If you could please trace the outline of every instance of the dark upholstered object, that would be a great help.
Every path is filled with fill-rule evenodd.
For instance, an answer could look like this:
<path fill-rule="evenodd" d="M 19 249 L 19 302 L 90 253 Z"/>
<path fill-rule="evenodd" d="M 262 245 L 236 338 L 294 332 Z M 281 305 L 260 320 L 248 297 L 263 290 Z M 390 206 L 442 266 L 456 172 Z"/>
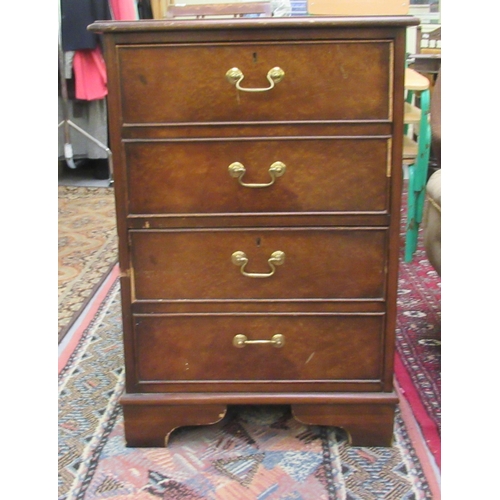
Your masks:
<path fill-rule="evenodd" d="M 426 202 L 424 216 L 424 232 L 423 234 L 425 251 L 428 259 L 439 275 L 441 275 L 441 168 L 433 173 L 428 182 L 426 188 Z"/>

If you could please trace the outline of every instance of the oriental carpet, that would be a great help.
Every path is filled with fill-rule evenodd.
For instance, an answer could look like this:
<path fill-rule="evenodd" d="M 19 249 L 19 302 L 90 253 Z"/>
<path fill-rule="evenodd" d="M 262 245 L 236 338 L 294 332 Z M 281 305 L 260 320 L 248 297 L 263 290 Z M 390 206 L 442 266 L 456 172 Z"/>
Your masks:
<path fill-rule="evenodd" d="M 114 188 L 58 186 L 58 265 L 59 276 L 58 281 L 58 340 L 62 340 L 117 260 L 117 242 L 114 197 Z"/>
<path fill-rule="evenodd" d="M 427 259 L 423 245 L 423 225 L 419 231 L 418 246 L 412 261 L 408 263 L 404 262 L 404 230 L 406 222 L 406 185 L 402 200 L 401 243 L 398 292 L 398 311 L 396 329 L 396 345 L 395 374 L 403 395 L 407 399 L 437 465 L 441 467 L 441 279 Z"/>
<path fill-rule="evenodd" d="M 396 500 L 439 499 L 439 488 L 410 412 L 403 404 L 397 413 L 393 446 L 389 448 L 355 448 L 348 446 L 346 435 L 339 429 L 314 426 L 305 426 L 292 419 L 288 407 L 233 407 L 222 421 L 211 426 L 181 428 L 173 432 L 167 448 L 128 448 L 124 445 L 122 412 L 118 400 L 123 389 L 124 379 L 119 291 L 119 284 L 116 277 L 60 372 L 59 381 L 59 500 L 80 499 L 146 500 L 165 499 L 223 499 L 352 500 L 391 499 Z"/>

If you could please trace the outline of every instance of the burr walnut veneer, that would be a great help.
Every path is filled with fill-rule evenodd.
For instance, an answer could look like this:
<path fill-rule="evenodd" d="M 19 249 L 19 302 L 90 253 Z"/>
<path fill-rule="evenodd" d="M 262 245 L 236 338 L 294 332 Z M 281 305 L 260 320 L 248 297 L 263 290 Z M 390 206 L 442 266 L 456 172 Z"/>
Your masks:
<path fill-rule="evenodd" d="M 172 430 L 180 426 L 210 424 L 222 419 L 229 404 L 287 404 L 301 423 L 345 427 L 353 445 L 391 445 L 396 397 L 393 388 L 393 368 L 399 240 L 405 44 L 406 27 L 418 23 L 411 17 L 240 19 L 232 20 L 96 22 L 89 29 L 102 34 L 108 71 L 111 146 L 114 158 L 127 392 L 121 397 L 128 446 L 164 446 Z"/>

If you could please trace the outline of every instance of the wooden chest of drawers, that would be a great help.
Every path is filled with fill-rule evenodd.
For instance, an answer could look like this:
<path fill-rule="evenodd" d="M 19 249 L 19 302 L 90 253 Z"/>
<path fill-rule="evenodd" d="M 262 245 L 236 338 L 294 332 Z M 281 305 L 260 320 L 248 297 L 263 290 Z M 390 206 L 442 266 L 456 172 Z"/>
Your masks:
<path fill-rule="evenodd" d="M 291 404 L 294 416 L 303 423 L 345 427 L 353 445 L 391 445 L 396 396 L 392 388 L 397 286 L 403 116 L 403 86 L 406 26 L 418 23 L 413 17 L 364 18 L 300 18 L 185 21 L 96 22 L 89 29 L 103 34 L 108 72 L 111 147 L 114 157 L 127 391 L 122 398 L 128 446 L 163 446 L 176 426 L 212 424 L 223 417 L 229 404 Z"/>

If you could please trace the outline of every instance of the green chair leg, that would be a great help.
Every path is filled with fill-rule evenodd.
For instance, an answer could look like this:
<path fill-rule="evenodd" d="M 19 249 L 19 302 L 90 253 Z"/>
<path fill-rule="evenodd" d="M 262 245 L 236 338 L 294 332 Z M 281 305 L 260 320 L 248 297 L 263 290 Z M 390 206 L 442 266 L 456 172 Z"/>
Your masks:
<path fill-rule="evenodd" d="M 415 197 L 416 199 L 415 220 L 417 225 L 418 228 L 422 222 L 423 218 L 423 214 L 425 202 L 425 189 L 423 189 L 418 192 L 417 192 Z"/>
<path fill-rule="evenodd" d="M 428 89 L 420 94 L 420 107 L 422 115 L 419 128 L 418 141 L 418 153 L 414 164 L 409 166 L 408 198 L 406 235 L 405 248 L 405 262 L 411 262 L 418 245 L 418 232 L 421 221 L 422 223 L 425 200 L 425 191 L 428 172 L 428 168 L 430 152 L 431 132 L 429 121 L 430 97 L 430 93 Z"/>
<path fill-rule="evenodd" d="M 410 165 L 408 168 L 408 173 L 409 177 L 408 186 L 407 216 L 405 246 L 405 262 L 411 262 L 414 253 L 417 247 L 418 235 L 418 225 L 416 219 L 416 203 L 415 178 L 415 165 Z"/>
<path fill-rule="evenodd" d="M 416 163 L 416 178 L 415 187 L 418 194 L 416 204 L 416 220 L 419 225 L 422 222 L 425 199 L 425 191 L 427 179 L 430 153 L 431 131 L 429 120 L 430 102 L 430 91 L 427 90 L 421 93 L 420 102 L 422 116 L 419 129 L 418 152 Z"/>

